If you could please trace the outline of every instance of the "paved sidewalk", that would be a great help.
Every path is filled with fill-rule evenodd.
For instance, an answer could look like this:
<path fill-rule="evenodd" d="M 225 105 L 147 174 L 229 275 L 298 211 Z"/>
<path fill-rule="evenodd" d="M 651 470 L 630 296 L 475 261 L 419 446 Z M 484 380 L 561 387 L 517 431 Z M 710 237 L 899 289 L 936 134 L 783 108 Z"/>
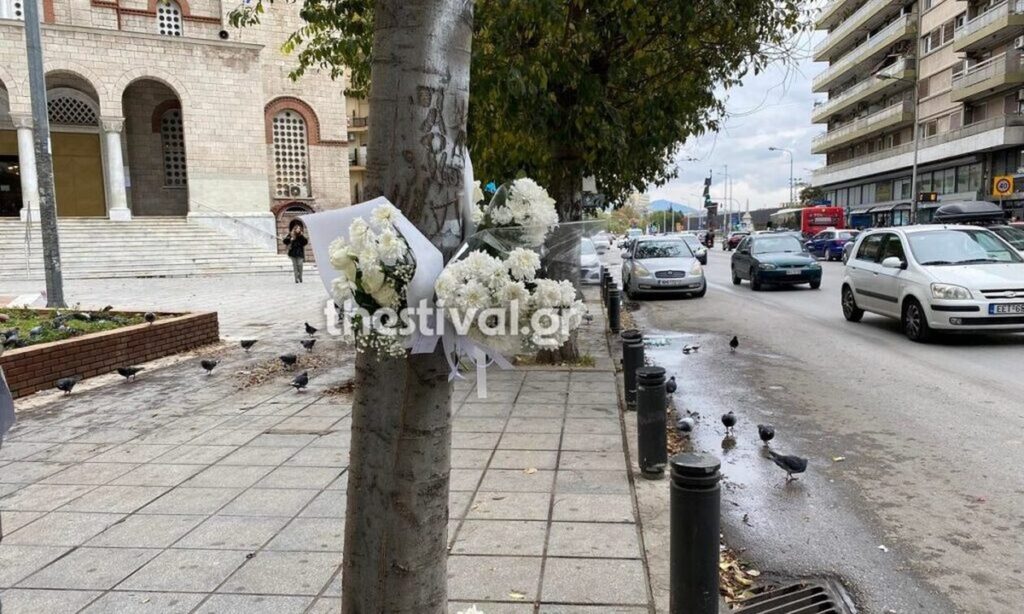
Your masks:
<path fill-rule="evenodd" d="M 327 338 L 320 342 L 315 357 L 333 357 L 311 370 L 311 390 L 298 394 L 287 386 L 290 374 L 276 373 L 260 385 L 239 389 L 246 373 L 274 364 L 276 354 L 299 343 L 295 316 L 279 321 L 295 305 L 300 314 L 322 298 L 322 288 L 307 283 L 302 289 L 251 286 L 246 299 L 232 299 L 239 317 L 272 331 L 250 356 L 230 345 L 213 376 L 203 376 L 195 358 L 143 372 L 136 383 L 124 383 L 109 377 L 66 398 L 47 393 L 19 401 L 19 422 L 0 452 L 0 508 L 5 536 L 0 548 L 0 592 L 5 614 L 36 613 L 290 613 L 338 611 L 350 420 L 350 397 L 325 393 L 351 376 L 350 358 Z M 452 612 L 474 603 L 485 613 L 651 613 L 651 592 L 644 565 L 631 476 L 626 462 L 614 373 L 603 335 L 604 319 L 594 305 L 595 320 L 584 327 L 581 346 L 595 358 L 597 369 L 523 369 L 489 373 L 489 398 L 477 399 L 471 381 L 457 383 L 454 402 L 449 573 Z M 189 280 L 167 280 L 167 298 Z M 264 317 L 245 310 L 258 299 Z"/>

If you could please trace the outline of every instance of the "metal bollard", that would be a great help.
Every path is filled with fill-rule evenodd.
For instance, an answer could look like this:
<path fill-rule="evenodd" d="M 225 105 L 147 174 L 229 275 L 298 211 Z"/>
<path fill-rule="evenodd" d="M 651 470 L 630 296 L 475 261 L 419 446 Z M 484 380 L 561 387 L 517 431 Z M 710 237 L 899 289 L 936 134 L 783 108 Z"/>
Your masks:
<path fill-rule="evenodd" d="M 620 330 L 620 291 L 616 283 L 612 281 L 612 285 L 609 288 L 608 292 L 607 309 L 607 314 L 609 330 L 613 333 L 618 333 Z"/>
<path fill-rule="evenodd" d="M 608 304 L 608 293 L 614 284 L 612 276 L 609 270 L 606 268 L 604 272 L 603 283 L 603 291 L 602 296 L 603 302 L 607 310 Z"/>
<path fill-rule="evenodd" d="M 712 455 L 685 453 L 674 456 L 671 460 L 670 529 L 670 603 L 669 614 L 719 614 L 720 491 L 720 461 Z"/>
<path fill-rule="evenodd" d="M 602 264 L 600 268 L 600 293 L 602 304 L 606 302 L 607 283 L 608 275 L 606 266 Z"/>
<path fill-rule="evenodd" d="M 668 460 L 667 455 L 667 434 L 666 429 L 667 409 L 665 368 L 657 366 L 639 367 L 636 371 L 637 388 L 636 397 L 637 416 L 638 460 L 639 468 L 643 477 L 651 479 L 659 478 L 663 473 Z"/>
<path fill-rule="evenodd" d="M 630 329 L 621 332 L 620 336 L 622 343 L 622 359 L 625 395 L 627 409 L 635 409 L 637 383 L 636 370 L 644 365 L 644 355 L 643 334 L 638 330 Z"/>

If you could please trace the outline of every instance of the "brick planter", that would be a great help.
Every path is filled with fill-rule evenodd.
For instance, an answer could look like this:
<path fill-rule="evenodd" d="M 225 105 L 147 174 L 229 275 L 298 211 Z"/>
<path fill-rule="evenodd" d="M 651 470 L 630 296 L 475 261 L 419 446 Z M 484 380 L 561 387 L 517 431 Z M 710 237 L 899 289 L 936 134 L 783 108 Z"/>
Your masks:
<path fill-rule="evenodd" d="M 162 317 L 152 324 L 142 324 L 83 335 L 78 337 L 11 350 L 0 356 L 0 363 L 14 397 L 26 396 L 40 390 L 52 388 L 58 378 L 74 376 L 86 378 L 112 372 L 122 366 L 135 365 L 219 341 L 219 328 L 216 312 L 198 312 L 186 314 Z"/>

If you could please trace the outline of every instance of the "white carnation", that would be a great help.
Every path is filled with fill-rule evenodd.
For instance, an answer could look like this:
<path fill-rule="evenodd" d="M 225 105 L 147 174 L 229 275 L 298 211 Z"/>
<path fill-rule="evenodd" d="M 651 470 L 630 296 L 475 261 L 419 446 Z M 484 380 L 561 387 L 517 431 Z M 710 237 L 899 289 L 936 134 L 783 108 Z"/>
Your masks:
<path fill-rule="evenodd" d="M 371 215 L 373 223 L 379 228 L 386 228 L 392 225 L 397 211 L 393 205 L 389 204 L 384 204 L 375 208 Z"/>
<path fill-rule="evenodd" d="M 406 251 L 406 242 L 392 230 L 388 228 L 379 234 L 376 247 L 380 260 L 387 266 L 394 266 L 404 255 Z"/>
<path fill-rule="evenodd" d="M 373 234 L 365 220 L 361 218 L 357 218 L 350 224 L 349 231 L 349 238 L 353 251 L 358 252 L 362 251 L 367 241 Z"/>
<path fill-rule="evenodd" d="M 509 255 L 506 260 L 508 269 L 514 279 L 526 281 L 530 281 L 534 279 L 537 271 L 541 265 L 540 258 L 534 251 L 521 248 L 515 248 Z"/>

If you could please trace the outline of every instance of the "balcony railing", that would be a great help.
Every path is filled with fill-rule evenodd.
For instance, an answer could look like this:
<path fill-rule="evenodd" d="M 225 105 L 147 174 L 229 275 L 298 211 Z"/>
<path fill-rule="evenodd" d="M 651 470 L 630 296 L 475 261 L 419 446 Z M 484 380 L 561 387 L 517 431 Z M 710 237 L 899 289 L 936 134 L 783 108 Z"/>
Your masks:
<path fill-rule="evenodd" d="M 1024 126 L 1024 114 L 1014 113 L 982 120 L 962 127 L 958 129 L 937 134 L 931 137 L 921 138 L 919 149 L 923 150 L 930 147 L 965 138 L 991 130 L 1014 126 Z M 823 175 L 875 162 L 913 151 L 913 141 L 897 146 L 848 160 L 827 165 L 812 172 L 816 175 Z"/>
<path fill-rule="evenodd" d="M 914 27 L 916 21 L 916 15 L 911 14 L 899 18 L 883 28 L 860 45 L 832 64 L 828 68 L 813 79 L 812 85 L 816 90 L 823 84 L 831 81 L 860 62 L 869 55 L 878 50 L 877 43 L 905 29 Z"/>
<path fill-rule="evenodd" d="M 913 68 L 912 63 L 905 58 L 900 58 L 898 61 L 849 88 L 823 103 L 816 105 L 813 112 L 814 116 L 821 116 L 826 115 L 843 106 L 850 100 L 854 99 L 860 94 L 882 82 L 879 76 L 890 76 L 898 74 L 909 68 Z"/>
<path fill-rule="evenodd" d="M 829 130 L 812 138 L 812 150 L 828 145 L 834 142 L 840 142 L 846 137 L 892 118 L 901 116 L 904 114 L 913 112 L 913 101 L 905 100 L 896 104 Z"/>
<path fill-rule="evenodd" d="M 998 55 L 971 66 L 959 73 L 954 73 L 952 79 L 952 89 L 956 90 L 973 86 L 997 76 L 1018 72 L 1021 65 L 1021 51 L 1013 51 Z"/>
<path fill-rule="evenodd" d="M 832 30 L 813 50 L 813 55 L 816 57 L 825 50 L 833 46 L 861 26 L 871 16 L 875 14 L 885 6 L 893 3 L 893 0 L 869 0 Z"/>
<path fill-rule="evenodd" d="M 363 128 L 368 126 L 368 117 L 363 117 L 350 116 L 348 119 L 348 128 Z"/>
<path fill-rule="evenodd" d="M 1020 14 L 1024 13 L 1024 0 L 1018 0 L 1011 2 L 1004 2 L 976 16 L 972 19 L 966 22 L 963 27 L 958 30 L 954 39 L 961 39 L 970 35 L 998 20 L 1012 14 Z"/>

